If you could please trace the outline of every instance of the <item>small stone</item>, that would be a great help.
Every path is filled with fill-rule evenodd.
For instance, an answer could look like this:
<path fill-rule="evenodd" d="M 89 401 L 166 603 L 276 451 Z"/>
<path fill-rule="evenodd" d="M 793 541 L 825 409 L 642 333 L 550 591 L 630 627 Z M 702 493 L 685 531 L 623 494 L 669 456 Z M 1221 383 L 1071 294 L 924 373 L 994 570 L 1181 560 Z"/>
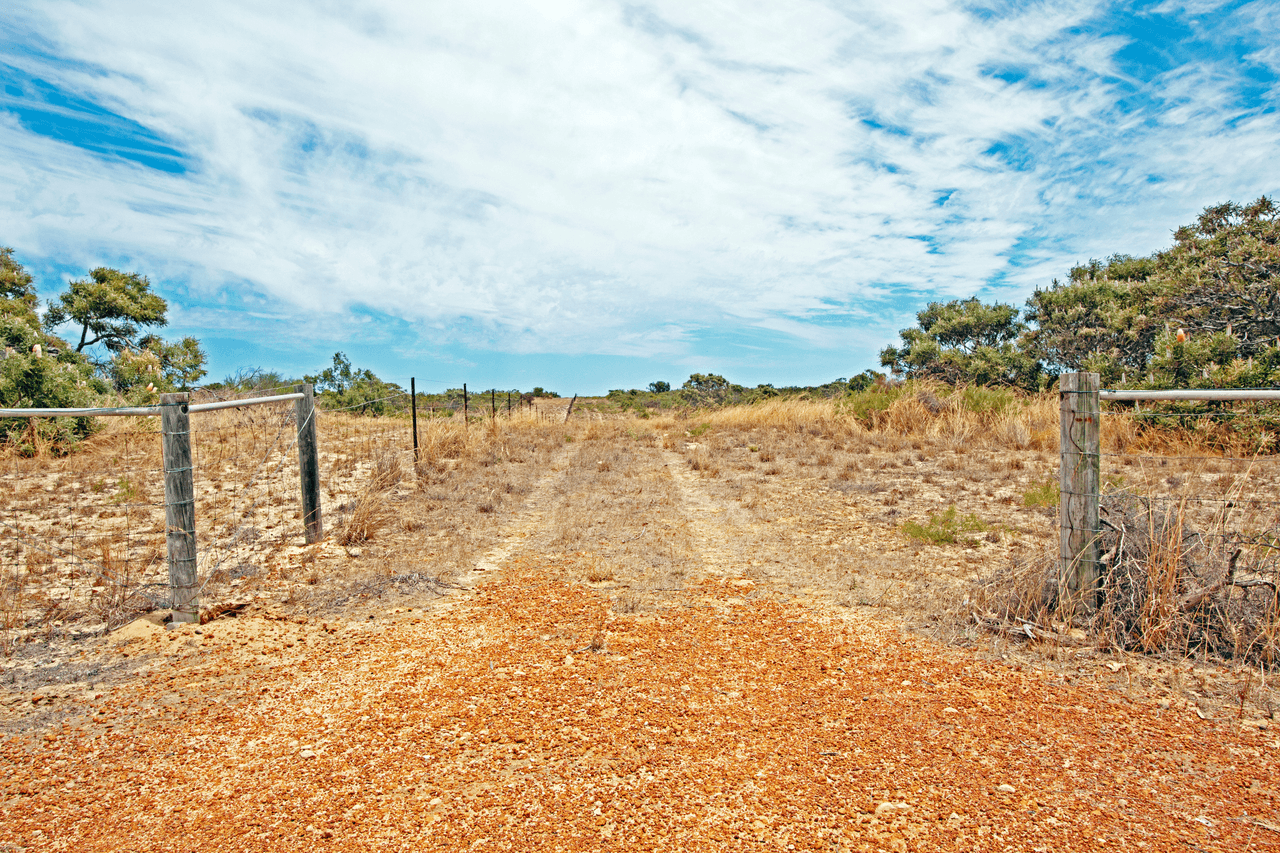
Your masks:
<path fill-rule="evenodd" d="M 908 804 L 904 802 L 882 802 L 875 808 L 875 815 L 878 816 L 892 815 L 902 812 L 910 811 L 912 807 Z"/>
<path fill-rule="evenodd" d="M 1167 698 L 1160 699 L 1158 704 L 1161 709 L 1166 710 L 1170 709 L 1171 705 L 1171 700 Z"/>
<path fill-rule="evenodd" d="M 953 821 L 961 821 L 962 817 L 958 814 L 953 812 L 949 815 L 948 820 Z"/>
<path fill-rule="evenodd" d="M 304 759 L 310 759 L 316 757 L 316 753 L 310 749 L 303 748 L 299 753 L 299 756 Z"/>
<path fill-rule="evenodd" d="M 441 805 L 443 801 L 440 797 L 433 797 L 429 802 L 429 806 L 437 806 Z"/>
<path fill-rule="evenodd" d="M 1014 786 L 1007 784 L 1001 784 L 997 789 L 999 792 L 1007 794 L 1012 794 L 1016 792 Z"/>
<path fill-rule="evenodd" d="M 959 714 L 958 710 L 952 707 L 948 706 L 948 707 L 944 708 L 943 713 L 946 714 Z"/>
<path fill-rule="evenodd" d="M 564 666 L 572 666 L 574 662 L 574 657 L 570 654 L 565 656 L 564 661 Z"/>

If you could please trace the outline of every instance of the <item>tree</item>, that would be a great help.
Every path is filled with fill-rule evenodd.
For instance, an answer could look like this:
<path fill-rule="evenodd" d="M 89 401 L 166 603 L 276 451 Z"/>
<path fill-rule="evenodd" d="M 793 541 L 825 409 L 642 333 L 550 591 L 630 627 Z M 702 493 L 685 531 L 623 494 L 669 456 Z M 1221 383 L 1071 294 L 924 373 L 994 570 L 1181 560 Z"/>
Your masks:
<path fill-rule="evenodd" d="M 36 312 L 38 300 L 33 278 L 13 257 L 13 249 L 0 246 L 0 314 L 17 318 L 35 328 L 40 328 Z"/>
<path fill-rule="evenodd" d="M 651 393 L 662 393 L 670 391 L 670 383 L 665 381 L 656 381 L 649 384 L 648 388 Z"/>
<path fill-rule="evenodd" d="M 74 322 L 80 326 L 80 338 L 75 351 L 80 353 L 88 346 L 100 343 L 113 353 L 138 346 L 137 336 L 142 328 L 166 325 L 167 303 L 163 298 L 153 293 L 148 279 L 136 273 L 124 273 L 110 268 L 100 267 L 91 271 L 89 278 L 70 281 L 68 290 L 49 306 L 45 316 L 45 326 L 50 330 L 66 322 Z"/>
<path fill-rule="evenodd" d="M 330 408 L 347 409 L 358 409 L 361 413 L 375 415 L 387 414 L 393 408 L 389 398 L 405 393 L 400 386 L 380 380 L 372 371 L 353 367 L 348 357 L 342 351 L 334 354 L 332 366 L 315 375 L 304 376 L 304 381 L 314 385 L 321 398 Z"/>
<path fill-rule="evenodd" d="M 1260 365 L 1270 363 L 1280 335 L 1280 210 L 1265 195 L 1249 205 L 1226 203 L 1205 208 L 1194 224 L 1176 229 L 1173 246 L 1143 259 L 1121 254 L 1072 268 L 1068 281 L 1035 293 L 1028 302 L 1027 319 L 1037 326 L 1021 342 L 1028 353 L 1063 369 L 1099 371 L 1104 383 L 1169 385 L 1257 383 L 1270 375 Z"/>
<path fill-rule="evenodd" d="M 205 355 L 194 337 L 188 336 L 176 343 L 168 343 L 156 335 L 146 335 L 139 341 L 137 349 L 125 349 L 115 355 L 106 368 L 115 388 L 123 393 L 148 385 L 152 387 L 148 393 L 190 390 L 194 383 L 205 375 Z"/>
<path fill-rule="evenodd" d="M 693 405 L 722 404 L 733 394 L 740 394 L 746 390 L 742 386 L 730 383 L 725 377 L 715 374 L 704 374 L 694 373 L 686 380 L 681 389 L 681 396 L 689 403 Z"/>
<path fill-rule="evenodd" d="M 69 350 L 61 339 L 45 334 L 35 310 L 38 303 L 33 279 L 13 257 L 12 249 L 0 248 L 0 337 L 4 348 L 0 352 L 0 405 L 13 408 L 91 407 L 102 403 L 100 396 L 108 390 L 84 357 Z M 41 445 L 47 445 L 56 453 L 65 453 L 81 437 L 93 431 L 97 425 L 94 419 L 84 418 L 0 419 L 0 436 L 17 446 L 20 452 L 27 455 L 35 454 Z"/>
<path fill-rule="evenodd" d="M 1003 303 L 985 304 L 975 298 L 931 303 L 917 314 L 918 326 L 900 331 L 902 347 L 886 347 L 880 354 L 881 365 L 890 368 L 894 375 L 910 378 L 933 378 L 953 384 L 1007 385 L 1033 389 L 1039 386 L 1043 373 L 1041 364 L 1020 350 L 1015 343 L 1027 327 L 1020 321 L 1018 308 Z"/>
<path fill-rule="evenodd" d="M 868 369 L 861 373 L 847 380 L 848 390 L 855 392 L 864 391 L 874 387 L 881 386 L 885 384 L 887 377 L 882 373 Z"/>

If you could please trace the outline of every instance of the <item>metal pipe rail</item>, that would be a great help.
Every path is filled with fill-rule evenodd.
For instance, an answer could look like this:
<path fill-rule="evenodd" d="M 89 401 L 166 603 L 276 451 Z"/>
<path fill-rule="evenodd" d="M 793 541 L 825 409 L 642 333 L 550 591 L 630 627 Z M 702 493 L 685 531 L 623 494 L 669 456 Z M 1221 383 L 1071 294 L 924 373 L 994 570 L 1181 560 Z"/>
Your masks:
<path fill-rule="evenodd" d="M 123 416 L 161 416 L 164 406 L 144 406 L 139 407 L 71 408 L 42 408 L 0 409 L 0 418 L 55 417 L 100 417 Z M 306 396 L 300 392 L 273 396 L 188 405 L 188 412 L 195 413 L 299 400 Z"/>
<path fill-rule="evenodd" d="M 1101 400 L 1130 401 L 1259 401 L 1280 400 L 1280 389 L 1221 390 L 1217 389 L 1187 390 L 1112 390 L 1104 389 L 1097 392 Z"/>

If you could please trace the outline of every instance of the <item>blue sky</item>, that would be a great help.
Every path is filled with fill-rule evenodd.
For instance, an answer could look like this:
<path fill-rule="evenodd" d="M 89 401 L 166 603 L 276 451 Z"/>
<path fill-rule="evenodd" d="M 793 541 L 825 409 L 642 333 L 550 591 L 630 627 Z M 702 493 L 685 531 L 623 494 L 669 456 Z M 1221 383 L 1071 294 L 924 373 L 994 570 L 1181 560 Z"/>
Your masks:
<path fill-rule="evenodd" d="M 99 264 L 145 273 L 171 304 L 169 335 L 196 334 L 210 353 L 210 380 L 249 366 L 299 374 L 323 368 L 338 349 L 390 381 L 532 388 L 589 394 L 714 371 L 744 384 L 818 384 L 878 365 L 877 355 L 928 301 L 975 295 L 1017 303 L 1089 257 L 1157 251 L 1206 205 L 1280 192 L 1280 1 L 1254 2 L 763 2 L 508 2 L 214 0 L 201 4 L 106 0 L 6 0 L 0 16 L 0 240 L 34 273 L 46 298 Z"/>

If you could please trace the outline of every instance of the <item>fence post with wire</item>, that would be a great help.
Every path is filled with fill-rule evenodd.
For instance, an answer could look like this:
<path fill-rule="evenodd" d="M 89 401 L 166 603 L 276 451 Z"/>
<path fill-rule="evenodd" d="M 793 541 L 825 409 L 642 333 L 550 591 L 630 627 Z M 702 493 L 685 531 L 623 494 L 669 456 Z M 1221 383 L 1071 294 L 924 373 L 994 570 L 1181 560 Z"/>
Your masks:
<path fill-rule="evenodd" d="M 1098 374 L 1080 372 L 1060 376 L 1060 472 L 1058 589 L 1091 613 L 1104 605 L 1134 608 L 1137 601 L 1163 596 L 1159 604 L 1137 608 L 1143 626 L 1195 614 L 1216 597 L 1220 618 L 1227 619 L 1232 608 L 1244 608 L 1255 588 L 1269 590 L 1270 602 L 1257 605 L 1242 622 L 1225 624 L 1223 634 L 1280 619 L 1280 515 L 1273 509 L 1280 501 L 1248 496 L 1248 480 L 1265 460 L 1274 463 L 1264 429 L 1250 455 L 1189 455 L 1184 452 L 1154 456 L 1123 449 L 1103 454 L 1101 403 L 1156 403 L 1156 407 L 1111 412 L 1107 419 L 1128 417 L 1148 425 L 1168 419 L 1173 430 L 1162 439 L 1146 425 L 1135 426 L 1128 441 L 1140 448 L 1153 446 L 1175 434 L 1194 447 L 1203 446 L 1205 434 L 1212 436 L 1209 447 L 1239 446 L 1236 437 L 1250 433 L 1209 424 L 1239 423 L 1238 418 L 1266 418 L 1266 413 L 1202 407 L 1189 411 L 1163 411 L 1158 404 L 1195 403 L 1263 403 L 1280 401 L 1280 389 L 1224 389 L 1130 390 L 1100 389 Z M 1102 495 L 1101 465 L 1104 455 L 1128 465 L 1144 462 L 1167 472 L 1169 462 L 1196 463 L 1209 471 L 1153 479 L 1141 468 L 1148 483 Z M 1134 553 L 1149 563 L 1139 575 L 1131 565 L 1118 575 L 1121 561 L 1136 559 Z M 1161 497 L 1160 487 L 1184 487 L 1182 497 Z M 1233 465 L 1244 468 L 1239 474 L 1223 473 Z M 1128 602 L 1115 605 L 1114 595 L 1127 596 Z M 1119 436 L 1122 423 L 1107 428 Z M 1266 629 L 1267 645 L 1277 641 Z M 1226 486 L 1221 496 L 1211 490 Z M 1117 484 L 1125 478 L 1113 472 Z"/>
<path fill-rule="evenodd" d="M 189 407 L 189 393 L 174 393 L 161 395 L 162 449 L 164 480 L 166 539 L 169 565 L 170 601 L 173 622 L 199 622 L 199 598 L 196 541 L 194 483 Z"/>
<path fill-rule="evenodd" d="M 113 552 L 119 526 L 101 522 L 91 531 L 102 549 L 101 566 L 75 552 L 76 543 L 86 535 L 77 529 L 80 507 L 74 507 L 65 521 L 46 531 L 16 510 L 9 510 L 15 518 L 1 523 L 16 553 L 42 554 L 46 559 L 72 564 L 73 571 L 94 576 L 106 595 L 125 595 L 136 581 L 128 567 L 131 553 L 137 546 L 127 533 L 140 525 L 164 534 L 168 568 L 167 590 L 163 599 L 150 598 L 154 605 L 171 608 L 173 622 L 199 621 L 201 584 L 196 536 L 197 523 L 192 415 L 295 401 L 303 522 L 308 543 L 318 541 L 323 532 L 320 510 L 319 465 L 314 402 L 311 385 L 299 385 L 293 393 L 192 404 L 188 393 L 162 394 L 159 405 L 79 409 L 0 409 L 0 418 L 121 417 L 160 418 L 160 471 L 165 495 L 162 505 L 147 501 L 147 468 L 137 470 L 137 480 L 125 461 L 154 452 L 133 453 L 127 443 L 122 452 L 113 451 L 112 468 L 123 473 L 117 485 L 118 495 L 110 502 L 121 507 L 97 512 L 98 519 L 125 515 L 124 559 Z M 268 495 L 240 510 L 226 532 L 228 542 L 215 545 L 216 549 L 233 550 L 244 544 L 244 520 L 270 498 L 271 486 L 267 484 Z M 255 435 L 250 456 L 258 462 L 245 488 L 255 487 L 263 476 L 270 480 L 268 459 L 278 446 L 283 434 L 278 434 L 262 456 Z M 224 451 L 215 442 L 210 466 L 228 462 Z M 164 521 L 153 529 L 150 512 L 163 507 Z M 88 489 L 95 494 L 104 490 L 104 479 Z M 114 565 L 123 561 L 125 577 L 118 577 Z M 72 550 L 58 544 L 69 534 Z M 145 436 L 144 431 L 116 433 L 125 436 Z M 37 501 L 45 512 L 58 510 Z"/>
<path fill-rule="evenodd" d="M 1068 373 L 1060 376 L 1060 498 L 1059 502 L 1060 582 L 1073 602 L 1080 602 L 1087 611 L 1096 607 L 1099 510 L 1100 448 L 1099 373 Z"/>

